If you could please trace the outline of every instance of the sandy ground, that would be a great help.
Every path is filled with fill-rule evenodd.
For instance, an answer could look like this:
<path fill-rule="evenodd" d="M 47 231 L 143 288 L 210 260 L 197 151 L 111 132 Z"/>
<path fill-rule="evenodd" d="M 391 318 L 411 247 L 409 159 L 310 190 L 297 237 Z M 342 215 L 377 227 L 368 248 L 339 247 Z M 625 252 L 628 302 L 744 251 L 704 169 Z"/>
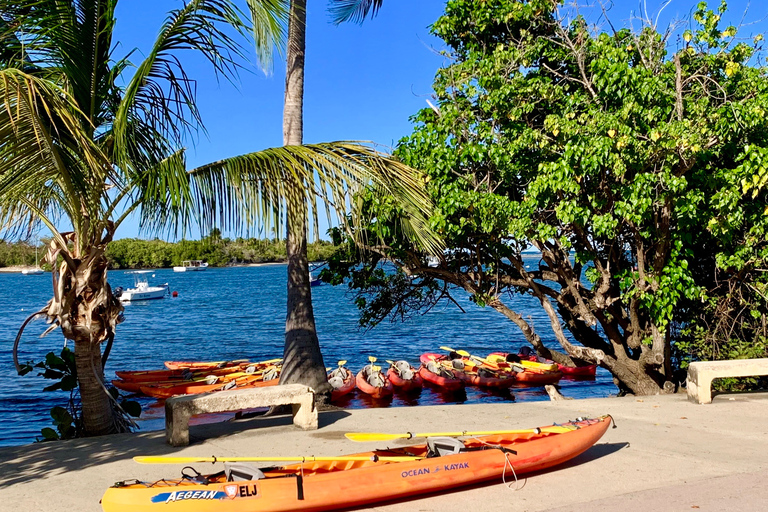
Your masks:
<path fill-rule="evenodd" d="M 99 500 L 105 489 L 118 480 L 136 478 L 147 480 L 178 476 L 181 467 L 170 465 L 138 465 L 130 459 L 136 455 L 226 456 L 339 455 L 380 447 L 382 443 L 351 443 L 342 434 L 353 431 L 395 432 L 526 428 L 561 422 L 581 416 L 613 415 L 616 425 L 592 449 L 560 467 L 520 479 L 475 487 L 364 509 L 384 512 L 549 511 L 670 511 L 767 511 L 768 504 L 768 394 L 719 395 L 709 406 L 689 403 L 683 395 L 609 398 L 547 402 L 463 405 L 329 411 L 320 413 L 320 430 L 304 432 L 293 427 L 290 417 L 253 418 L 226 423 L 191 427 L 192 445 L 179 449 L 166 446 L 163 431 L 0 448 L 0 511 L 100 511 Z M 197 469 L 215 469 L 206 463 Z"/>

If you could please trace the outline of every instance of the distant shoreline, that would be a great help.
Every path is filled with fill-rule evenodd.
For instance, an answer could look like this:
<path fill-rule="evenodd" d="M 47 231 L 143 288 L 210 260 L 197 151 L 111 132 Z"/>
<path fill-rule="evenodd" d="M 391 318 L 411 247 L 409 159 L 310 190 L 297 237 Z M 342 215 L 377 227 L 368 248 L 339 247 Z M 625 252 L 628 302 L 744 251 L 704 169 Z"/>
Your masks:
<path fill-rule="evenodd" d="M 223 267 L 207 267 L 211 269 L 216 268 L 254 267 L 282 265 L 287 264 L 286 260 L 281 262 L 248 263 L 242 263 L 227 265 Z M 20 273 L 25 270 L 37 268 L 34 266 L 20 266 L 16 266 L 0 267 L 0 273 Z M 107 271 L 136 270 L 134 269 L 126 268 L 124 269 L 110 269 Z M 316 264 L 321 262 L 310 262 L 310 265 Z M 165 269 L 170 269 L 173 267 L 165 267 Z"/>

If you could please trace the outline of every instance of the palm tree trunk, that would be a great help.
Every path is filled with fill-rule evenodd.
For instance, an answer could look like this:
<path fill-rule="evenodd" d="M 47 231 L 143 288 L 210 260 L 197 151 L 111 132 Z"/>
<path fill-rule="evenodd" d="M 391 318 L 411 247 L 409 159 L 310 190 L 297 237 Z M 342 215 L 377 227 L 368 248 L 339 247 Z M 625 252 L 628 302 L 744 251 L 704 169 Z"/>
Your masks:
<path fill-rule="evenodd" d="M 117 426 L 115 420 L 115 413 L 110 399 L 103 387 L 103 372 L 100 345 L 87 339 L 75 339 L 75 358 L 82 409 L 82 417 L 83 429 L 88 436 L 109 434 L 117 432 Z"/>
<path fill-rule="evenodd" d="M 317 335 L 312 304 L 307 252 L 307 222 L 305 205 L 300 200 L 289 206 L 286 222 L 287 226 L 286 247 L 288 263 L 287 306 L 283 367 L 279 383 L 300 383 L 313 387 L 320 398 L 329 391 L 324 364 Z M 306 16 L 306 0 L 295 0 L 291 2 L 289 25 L 283 125 L 284 145 L 301 145 L 303 141 L 303 104 Z M 304 184 L 296 183 L 297 188 Z"/>

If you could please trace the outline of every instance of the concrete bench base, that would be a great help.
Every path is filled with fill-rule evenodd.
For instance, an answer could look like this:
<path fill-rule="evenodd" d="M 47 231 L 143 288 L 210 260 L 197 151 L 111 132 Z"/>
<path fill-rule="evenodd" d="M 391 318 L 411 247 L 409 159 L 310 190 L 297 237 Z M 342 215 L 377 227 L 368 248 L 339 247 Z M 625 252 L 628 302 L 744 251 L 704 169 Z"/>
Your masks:
<path fill-rule="evenodd" d="M 688 399 L 693 402 L 704 404 L 711 403 L 712 399 L 711 387 L 713 379 L 718 378 L 759 376 L 768 375 L 768 358 L 749 359 L 718 361 L 696 362 L 691 363 L 688 369 L 686 388 Z"/>
<path fill-rule="evenodd" d="M 278 405 L 292 405 L 294 425 L 305 430 L 318 429 L 318 414 L 315 404 L 314 389 L 298 384 L 290 384 L 248 389 L 221 391 L 196 395 L 188 395 L 167 399 L 165 405 L 166 431 L 166 442 L 173 446 L 187 446 L 189 442 L 189 421 L 192 416 L 198 414 L 237 411 L 250 408 Z"/>

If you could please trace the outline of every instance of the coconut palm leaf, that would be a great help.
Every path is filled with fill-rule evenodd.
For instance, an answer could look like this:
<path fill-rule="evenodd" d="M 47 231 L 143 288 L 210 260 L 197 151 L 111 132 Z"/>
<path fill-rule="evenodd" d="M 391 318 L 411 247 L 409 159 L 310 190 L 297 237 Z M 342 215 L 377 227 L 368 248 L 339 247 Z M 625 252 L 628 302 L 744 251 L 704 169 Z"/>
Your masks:
<path fill-rule="evenodd" d="M 251 14 L 254 40 L 257 58 L 257 62 L 265 72 L 270 71 L 272 66 L 275 53 L 282 56 L 287 35 L 287 23 L 290 4 L 290 0 L 246 0 Z"/>
<path fill-rule="evenodd" d="M 201 224 L 208 227 L 220 226 L 229 229 L 240 229 L 243 223 L 264 222 L 279 229 L 279 222 L 285 212 L 292 209 L 308 210 L 316 227 L 318 218 L 317 197 L 326 207 L 326 216 L 333 209 L 340 220 L 345 218 L 351 209 L 353 222 L 363 222 L 353 194 L 363 186 L 369 185 L 383 194 L 395 198 L 406 213 L 402 228 L 429 253 L 441 251 L 441 242 L 428 227 L 427 220 L 431 205 L 419 172 L 365 146 L 347 142 L 330 143 L 272 148 L 215 162 L 192 170 L 194 194 L 196 198 Z"/>
<path fill-rule="evenodd" d="M 331 0 L 329 10 L 334 24 L 338 24 L 349 21 L 360 24 L 367 18 L 370 12 L 371 18 L 375 17 L 378 11 L 383 4 L 383 0 Z"/>

